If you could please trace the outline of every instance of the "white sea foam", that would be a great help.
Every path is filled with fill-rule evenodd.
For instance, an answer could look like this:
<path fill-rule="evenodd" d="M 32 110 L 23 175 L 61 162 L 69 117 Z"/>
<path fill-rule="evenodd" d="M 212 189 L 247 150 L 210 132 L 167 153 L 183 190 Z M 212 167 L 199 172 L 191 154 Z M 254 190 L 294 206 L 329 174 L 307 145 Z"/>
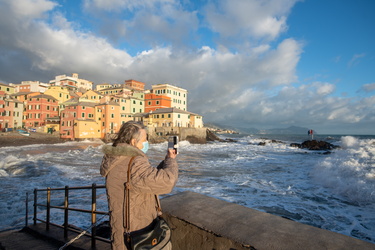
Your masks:
<path fill-rule="evenodd" d="M 338 150 L 333 154 L 325 159 L 318 165 L 316 167 L 314 174 L 316 181 L 331 189 L 337 194 L 342 195 L 348 198 L 350 202 L 361 204 L 362 203 L 366 203 L 375 204 L 375 198 L 375 146 L 372 140 L 359 140 L 354 137 L 348 136 L 342 138 L 342 144 L 343 150 Z"/>

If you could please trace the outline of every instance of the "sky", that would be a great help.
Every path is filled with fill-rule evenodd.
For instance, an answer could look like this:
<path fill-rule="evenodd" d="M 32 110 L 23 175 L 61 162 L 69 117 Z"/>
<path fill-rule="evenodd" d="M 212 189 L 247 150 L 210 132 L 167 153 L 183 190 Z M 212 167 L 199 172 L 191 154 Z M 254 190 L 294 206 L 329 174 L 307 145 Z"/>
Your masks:
<path fill-rule="evenodd" d="M 80 78 L 96 83 L 122 83 L 129 79 L 143 81 L 149 90 L 153 84 L 168 83 L 188 90 L 188 111 L 202 115 L 204 122 L 233 127 L 265 129 L 298 126 L 312 129 L 321 134 L 375 134 L 375 14 L 375 1 L 370 0 L 136 0 L 0 0 L 0 83 L 19 83 L 23 81 L 35 81 L 48 82 L 59 75 L 78 73 Z"/>

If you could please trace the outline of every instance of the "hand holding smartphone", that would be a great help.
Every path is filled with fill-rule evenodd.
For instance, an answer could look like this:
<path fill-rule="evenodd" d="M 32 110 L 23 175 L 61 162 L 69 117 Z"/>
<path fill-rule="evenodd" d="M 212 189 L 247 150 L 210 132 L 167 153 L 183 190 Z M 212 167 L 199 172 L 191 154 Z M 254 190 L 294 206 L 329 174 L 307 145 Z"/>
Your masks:
<path fill-rule="evenodd" d="M 177 153 L 178 155 L 178 136 L 170 136 L 168 139 L 168 149 L 174 149 L 176 155 Z"/>

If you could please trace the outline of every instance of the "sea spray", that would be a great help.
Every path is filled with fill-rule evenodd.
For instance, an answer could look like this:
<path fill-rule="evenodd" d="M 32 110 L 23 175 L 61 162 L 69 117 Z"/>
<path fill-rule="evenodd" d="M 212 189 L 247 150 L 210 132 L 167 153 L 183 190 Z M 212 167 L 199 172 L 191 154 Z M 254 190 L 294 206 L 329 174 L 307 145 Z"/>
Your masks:
<path fill-rule="evenodd" d="M 345 197 L 351 202 L 360 205 L 362 204 L 375 205 L 375 151 L 375 147 L 374 140 L 359 140 L 351 136 L 342 137 L 342 150 L 336 150 L 335 153 L 326 158 L 315 167 L 313 174 L 316 182 L 332 190 L 332 192 Z"/>

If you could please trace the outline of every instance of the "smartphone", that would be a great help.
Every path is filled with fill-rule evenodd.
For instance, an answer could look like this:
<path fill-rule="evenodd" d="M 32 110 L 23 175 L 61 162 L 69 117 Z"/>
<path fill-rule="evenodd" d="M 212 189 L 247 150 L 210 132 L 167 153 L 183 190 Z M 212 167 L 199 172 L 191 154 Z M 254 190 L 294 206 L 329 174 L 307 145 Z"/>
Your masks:
<path fill-rule="evenodd" d="M 173 148 L 175 151 L 177 155 L 178 153 L 178 136 L 170 136 L 168 139 L 168 149 L 171 148 Z"/>

